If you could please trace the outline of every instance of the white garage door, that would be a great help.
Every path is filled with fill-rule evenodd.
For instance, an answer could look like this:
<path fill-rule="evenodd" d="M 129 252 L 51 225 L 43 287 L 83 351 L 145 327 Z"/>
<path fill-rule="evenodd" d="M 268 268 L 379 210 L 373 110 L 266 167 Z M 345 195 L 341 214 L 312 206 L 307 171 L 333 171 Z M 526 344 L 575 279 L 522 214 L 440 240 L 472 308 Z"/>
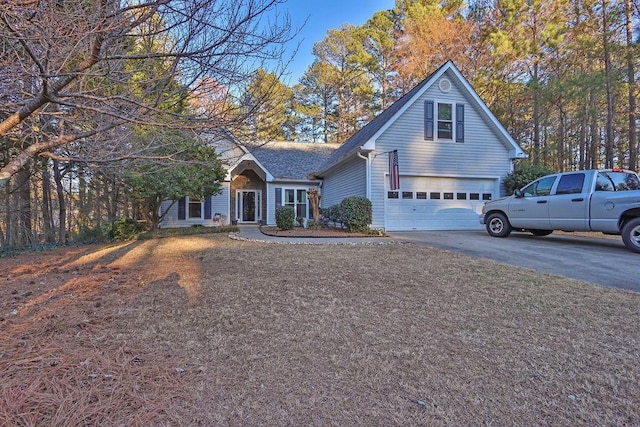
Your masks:
<path fill-rule="evenodd" d="M 390 231 L 413 230 L 461 230 L 482 229 L 478 217 L 485 201 L 494 198 L 497 186 L 497 181 L 493 179 L 479 178 L 437 178 L 415 177 L 401 177 L 401 190 L 393 192 L 388 190 L 385 201 L 386 219 L 386 229 Z"/>

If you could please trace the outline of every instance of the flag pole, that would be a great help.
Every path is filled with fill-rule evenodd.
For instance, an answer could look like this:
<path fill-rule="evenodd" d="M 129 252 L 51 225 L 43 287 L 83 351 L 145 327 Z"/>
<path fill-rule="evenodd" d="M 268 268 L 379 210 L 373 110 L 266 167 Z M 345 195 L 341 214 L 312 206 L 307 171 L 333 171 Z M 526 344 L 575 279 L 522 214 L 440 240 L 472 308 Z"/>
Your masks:
<path fill-rule="evenodd" d="M 398 150 L 396 149 L 394 150 L 387 151 L 376 153 L 373 155 L 372 161 L 379 155 L 387 154 L 389 163 L 388 167 L 389 183 L 389 187 L 391 191 L 397 191 L 400 187 L 400 182 L 399 161 Z"/>

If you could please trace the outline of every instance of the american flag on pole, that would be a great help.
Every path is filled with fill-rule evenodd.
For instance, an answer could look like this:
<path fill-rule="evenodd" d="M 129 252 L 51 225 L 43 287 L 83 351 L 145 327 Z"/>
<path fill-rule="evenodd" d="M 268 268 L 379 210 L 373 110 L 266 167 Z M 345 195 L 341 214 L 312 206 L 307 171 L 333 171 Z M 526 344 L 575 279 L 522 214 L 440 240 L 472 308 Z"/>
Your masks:
<path fill-rule="evenodd" d="M 389 157 L 389 170 L 390 186 L 390 190 L 394 191 L 400 189 L 400 181 L 398 159 L 398 150 L 393 150 L 388 153 Z"/>

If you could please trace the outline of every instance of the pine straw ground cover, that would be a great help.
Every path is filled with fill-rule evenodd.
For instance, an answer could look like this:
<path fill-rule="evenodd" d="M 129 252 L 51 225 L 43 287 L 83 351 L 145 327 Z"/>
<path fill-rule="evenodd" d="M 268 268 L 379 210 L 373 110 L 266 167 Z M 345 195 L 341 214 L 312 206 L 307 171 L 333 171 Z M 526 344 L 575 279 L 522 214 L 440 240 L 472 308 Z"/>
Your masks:
<path fill-rule="evenodd" d="M 158 425 L 405 425 L 636 425 L 640 424 L 640 294 L 600 287 L 411 244 L 313 246 L 264 244 L 231 240 L 221 234 L 154 239 L 111 247 L 65 248 L 42 254 L 27 254 L 0 260 L 0 417 L 6 425 L 118 425 L 135 426 Z"/>

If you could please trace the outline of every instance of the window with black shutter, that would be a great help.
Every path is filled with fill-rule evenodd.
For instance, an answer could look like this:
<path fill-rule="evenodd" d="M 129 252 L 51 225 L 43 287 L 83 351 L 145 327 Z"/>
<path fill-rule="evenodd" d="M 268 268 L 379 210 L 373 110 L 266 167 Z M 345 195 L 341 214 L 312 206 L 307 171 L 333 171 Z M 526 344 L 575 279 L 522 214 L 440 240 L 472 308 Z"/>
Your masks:
<path fill-rule="evenodd" d="M 456 115 L 455 119 L 456 121 L 455 134 L 455 138 L 456 142 L 464 142 L 464 104 L 456 104 Z"/>
<path fill-rule="evenodd" d="M 186 218 L 186 197 L 183 197 L 178 200 L 178 219 L 181 220 L 185 220 Z"/>
<path fill-rule="evenodd" d="M 434 101 L 427 100 L 425 103 L 425 137 L 424 135 L 425 140 L 434 140 Z"/>

